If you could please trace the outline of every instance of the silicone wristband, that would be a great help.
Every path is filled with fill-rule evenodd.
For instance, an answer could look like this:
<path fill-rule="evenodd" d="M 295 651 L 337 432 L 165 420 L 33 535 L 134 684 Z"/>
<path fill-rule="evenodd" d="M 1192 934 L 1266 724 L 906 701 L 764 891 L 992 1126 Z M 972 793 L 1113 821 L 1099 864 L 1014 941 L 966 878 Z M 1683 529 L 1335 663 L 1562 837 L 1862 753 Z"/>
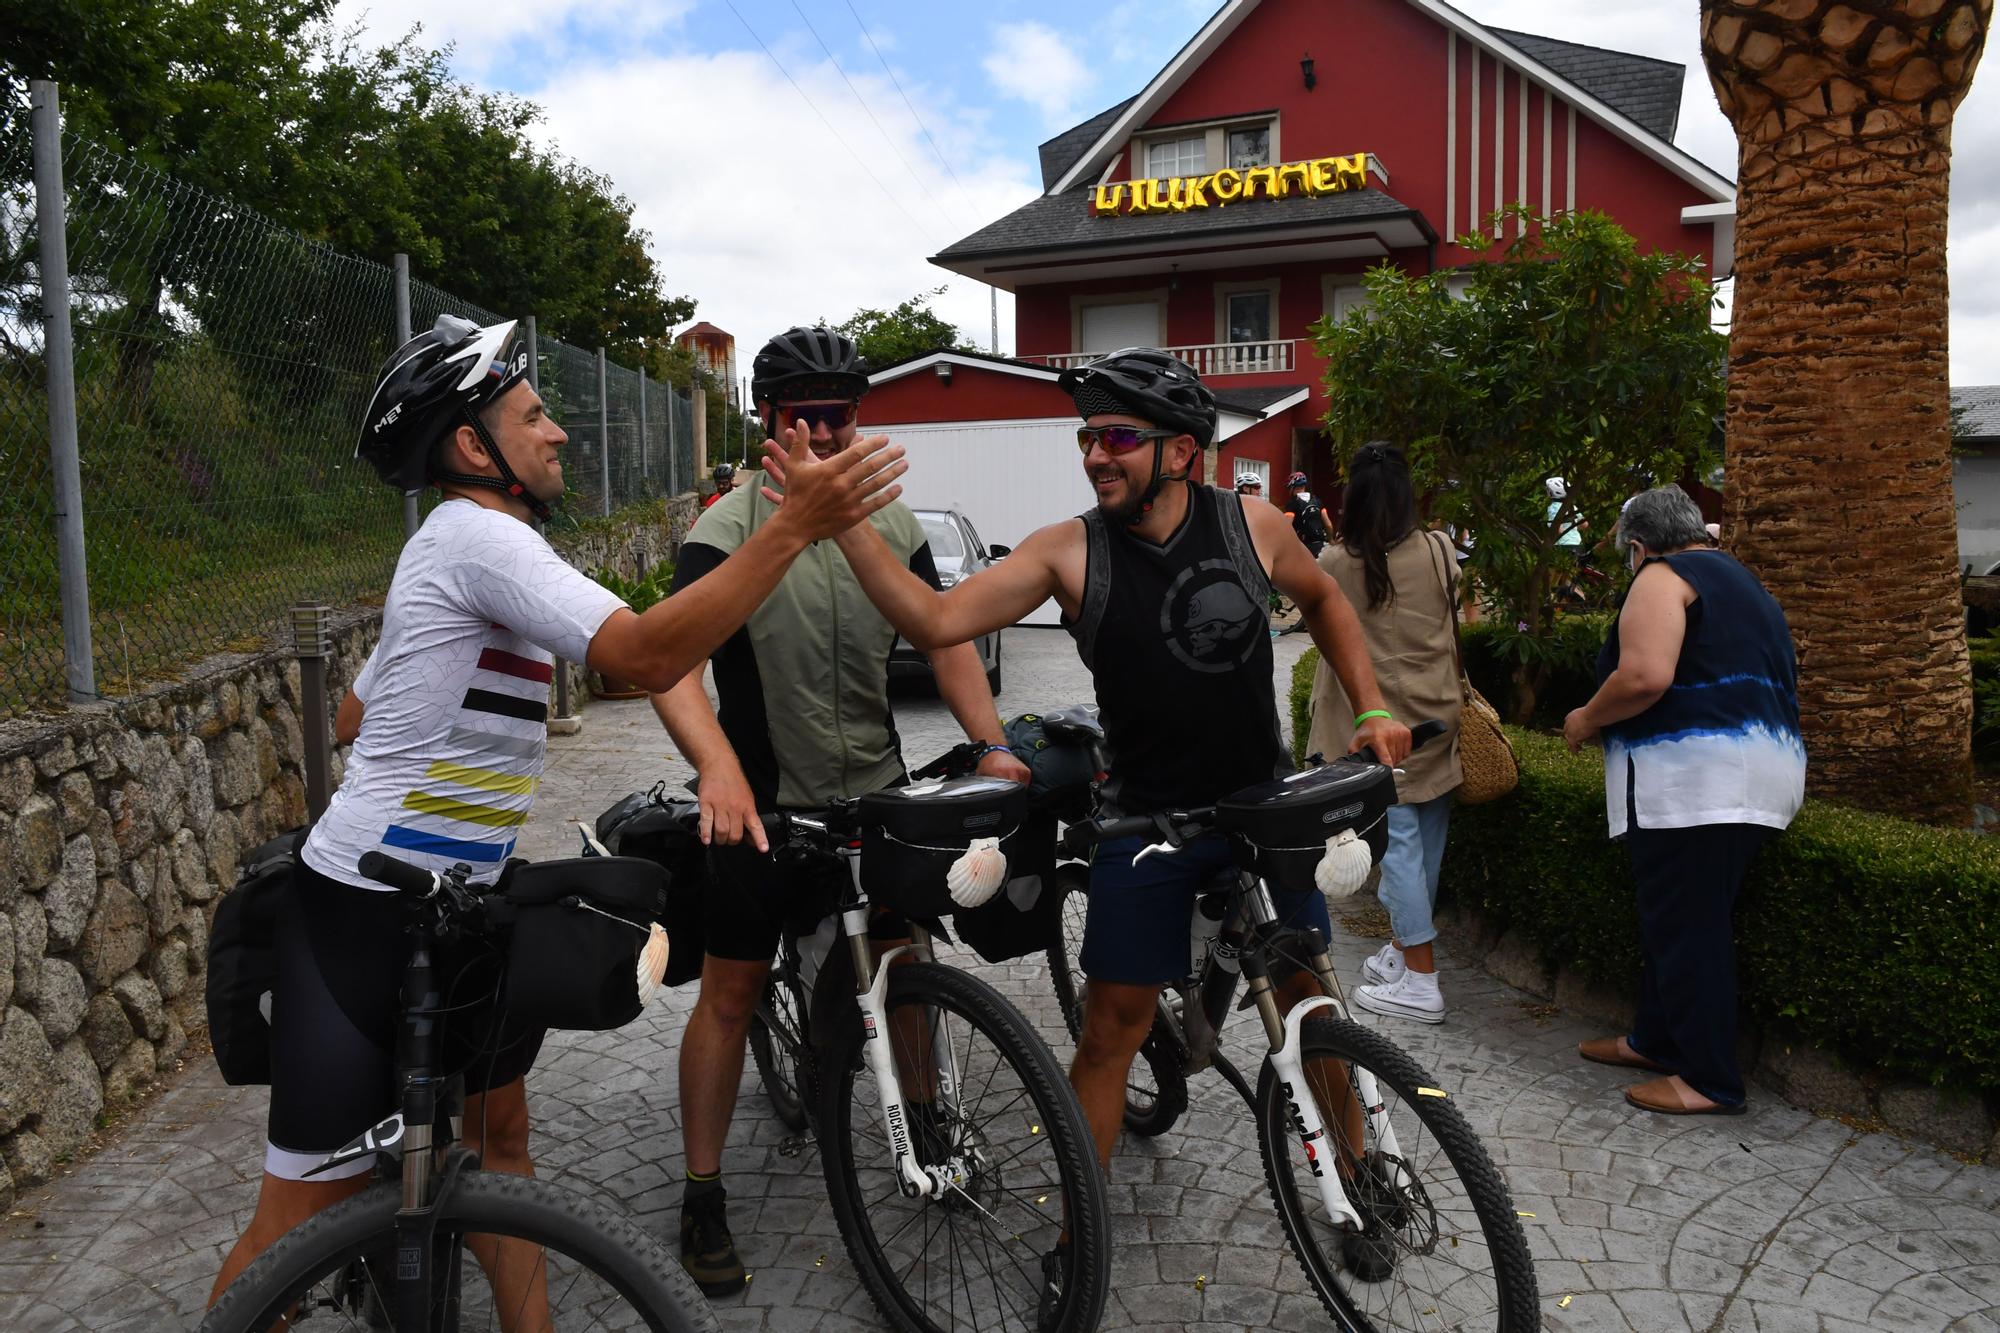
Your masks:
<path fill-rule="evenodd" d="M 1389 711 L 1377 709 L 1364 712 L 1356 716 L 1353 724 L 1357 729 L 1367 721 L 1374 718 L 1380 718 L 1393 721 L 1393 716 Z"/>
<path fill-rule="evenodd" d="M 986 746 L 980 753 L 979 758 L 982 759 L 987 755 L 997 752 L 1012 754 L 1013 752 L 1009 745 L 994 743 Z"/>

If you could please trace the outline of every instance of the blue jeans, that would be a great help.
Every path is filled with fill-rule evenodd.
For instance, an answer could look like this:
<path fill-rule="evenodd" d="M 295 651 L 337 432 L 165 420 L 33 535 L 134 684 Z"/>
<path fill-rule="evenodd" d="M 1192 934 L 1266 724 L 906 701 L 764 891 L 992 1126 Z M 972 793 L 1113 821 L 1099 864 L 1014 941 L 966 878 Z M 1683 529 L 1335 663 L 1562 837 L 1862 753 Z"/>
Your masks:
<path fill-rule="evenodd" d="M 1432 942 L 1438 933 L 1432 919 L 1450 819 L 1451 795 L 1447 793 L 1426 802 L 1392 806 L 1387 812 L 1388 846 L 1382 860 L 1377 896 L 1389 914 L 1395 939 L 1403 949 Z"/>

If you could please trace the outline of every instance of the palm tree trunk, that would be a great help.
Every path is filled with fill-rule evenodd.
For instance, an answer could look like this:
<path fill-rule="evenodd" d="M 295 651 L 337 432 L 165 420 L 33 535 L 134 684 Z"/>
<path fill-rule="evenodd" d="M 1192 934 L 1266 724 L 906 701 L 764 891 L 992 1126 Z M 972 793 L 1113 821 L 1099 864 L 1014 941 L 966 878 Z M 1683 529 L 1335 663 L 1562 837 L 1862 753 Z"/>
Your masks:
<path fill-rule="evenodd" d="M 1972 698 L 1959 582 L 1950 454 L 1946 242 L 1951 119 L 1972 78 L 1993 14 L 1993 0 L 1702 0 L 1704 62 L 1740 142 L 1734 303 L 1727 416 L 1729 546 L 1756 571 L 1787 612 L 1800 657 L 1800 698 L 1812 791 L 1844 802 L 1953 823 L 1966 820 Z"/>

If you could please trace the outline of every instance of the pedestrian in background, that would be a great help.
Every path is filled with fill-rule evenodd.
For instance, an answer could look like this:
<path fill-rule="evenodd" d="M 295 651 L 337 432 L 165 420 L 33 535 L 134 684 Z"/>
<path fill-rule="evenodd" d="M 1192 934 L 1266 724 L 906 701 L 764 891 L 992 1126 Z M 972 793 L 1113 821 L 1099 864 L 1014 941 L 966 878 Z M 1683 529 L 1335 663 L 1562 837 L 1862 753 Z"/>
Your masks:
<path fill-rule="evenodd" d="M 1436 975 L 1434 910 L 1454 791 L 1464 780 L 1458 750 L 1458 720 L 1463 701 L 1452 654 L 1457 565 L 1449 539 L 1421 528 L 1406 458 L 1396 446 L 1380 441 L 1365 444 L 1350 463 L 1339 539 L 1326 549 L 1318 563 L 1334 578 L 1355 610 L 1390 713 L 1407 725 L 1435 719 L 1447 725 L 1445 736 L 1411 753 L 1397 775 L 1399 803 L 1387 811 L 1388 839 L 1376 895 L 1389 913 L 1394 938 L 1363 964 L 1365 983 L 1354 989 L 1355 1004 L 1373 1013 L 1431 1023 L 1442 1022 L 1446 1012 Z M 1337 679 L 1322 660 L 1314 680 L 1310 745 L 1321 754 L 1345 754 L 1355 727 L 1353 710 Z"/>
<path fill-rule="evenodd" d="M 1634 496 L 1618 519 L 1617 540 L 1636 574 L 1599 661 L 1600 688 L 1588 703 L 1570 713 L 1563 729 L 1571 751 L 1601 738 L 1605 755 L 1607 812 L 1611 836 L 1626 844 L 1634 875 L 1642 959 L 1636 1019 L 1630 1034 L 1585 1041 L 1578 1048 L 1584 1060 L 1663 1074 L 1625 1090 L 1630 1105 L 1667 1114 L 1737 1114 L 1745 1108 L 1745 1089 L 1737 1061 L 1737 991 L 1731 914 L 1749 865 L 1763 843 L 1787 826 L 1802 804 L 1807 756 L 1800 737 L 1796 663 L 1789 629 L 1778 603 L 1742 563 L 1712 546 L 1698 507 L 1678 486 L 1668 485 Z"/>

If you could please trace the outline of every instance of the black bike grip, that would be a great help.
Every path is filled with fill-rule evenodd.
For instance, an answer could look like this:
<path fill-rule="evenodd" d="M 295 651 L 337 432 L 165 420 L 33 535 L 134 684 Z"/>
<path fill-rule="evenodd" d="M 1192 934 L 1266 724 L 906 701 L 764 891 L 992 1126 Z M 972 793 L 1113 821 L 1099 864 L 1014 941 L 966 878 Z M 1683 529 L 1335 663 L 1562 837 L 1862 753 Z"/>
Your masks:
<path fill-rule="evenodd" d="M 405 893 L 428 896 L 433 890 L 437 881 L 434 874 L 380 852 L 372 850 L 363 854 L 358 861 L 358 869 L 364 876 Z"/>
<path fill-rule="evenodd" d="M 1447 727 L 1442 721 L 1433 719 L 1417 723 L 1410 728 L 1411 738 L 1411 747 L 1413 751 L 1429 741 L 1445 734 Z"/>

